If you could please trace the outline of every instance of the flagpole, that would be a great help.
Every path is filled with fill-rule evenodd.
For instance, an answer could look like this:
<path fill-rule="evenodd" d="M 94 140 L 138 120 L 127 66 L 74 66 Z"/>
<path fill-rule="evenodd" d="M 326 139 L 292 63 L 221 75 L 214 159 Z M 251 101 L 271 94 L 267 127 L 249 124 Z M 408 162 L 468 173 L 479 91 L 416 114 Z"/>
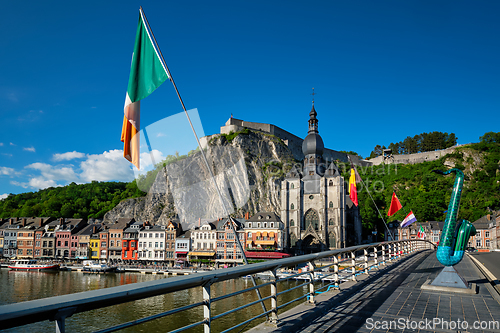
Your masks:
<path fill-rule="evenodd" d="M 376 208 L 378 213 L 382 219 L 384 223 L 384 225 L 392 239 L 393 240 L 395 240 L 393 233 L 390 231 L 385 221 L 385 220 L 379 210 L 368 188 L 360 176 L 359 179 L 365 188 L 371 199 L 374 204 L 375 208 Z M 349 156 L 348 155 L 348 159 L 351 165 L 351 168 L 355 168 L 353 163 Z M 357 169 L 355 172 L 357 173 Z"/>
<path fill-rule="evenodd" d="M 169 70 L 160 48 L 158 44 L 144 12 L 142 6 L 140 6 L 140 12 L 142 17 L 143 17 L 149 31 L 150 31 L 159 54 L 161 62 L 171 81 L 181 104 L 196 140 L 204 161 L 215 187 L 217 193 L 221 202 L 223 208 L 230 222 L 231 230 L 232 228 L 239 249 L 242 255 L 245 264 L 249 264 L 233 223 L 233 219 L 230 215 L 228 210 L 224 202 L 222 195 L 218 186 L 214 175 L 210 167 L 202 146 L 195 129 L 192 123 L 183 101 L 173 78 Z M 251 275 L 251 279 L 254 286 L 256 286 L 255 278 Z M 259 289 L 256 289 L 259 299 L 262 299 Z M 261 303 L 264 312 L 267 312 L 263 301 Z M 266 314 L 267 318 L 270 316 Z"/>

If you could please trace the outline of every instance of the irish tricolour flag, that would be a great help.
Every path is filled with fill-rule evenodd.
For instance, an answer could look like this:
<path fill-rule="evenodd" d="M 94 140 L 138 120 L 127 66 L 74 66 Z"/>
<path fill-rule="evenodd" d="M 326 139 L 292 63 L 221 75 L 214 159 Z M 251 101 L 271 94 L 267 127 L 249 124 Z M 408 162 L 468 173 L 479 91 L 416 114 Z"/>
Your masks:
<path fill-rule="evenodd" d="M 124 142 L 124 157 L 132 163 L 139 169 L 140 165 L 139 133 L 140 129 L 140 100 L 148 96 L 167 79 L 170 79 L 168 72 L 161 61 L 145 23 L 144 14 L 141 7 L 134 49 L 124 110 L 124 118 L 121 136 L 121 141 Z"/>

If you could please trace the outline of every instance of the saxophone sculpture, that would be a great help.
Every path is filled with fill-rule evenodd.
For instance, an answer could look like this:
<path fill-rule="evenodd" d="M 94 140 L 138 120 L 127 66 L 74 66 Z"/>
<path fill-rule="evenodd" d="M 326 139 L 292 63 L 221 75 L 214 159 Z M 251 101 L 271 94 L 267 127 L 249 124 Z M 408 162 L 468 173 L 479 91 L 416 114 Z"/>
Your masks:
<path fill-rule="evenodd" d="M 464 220 L 457 222 L 457 217 L 464 178 L 463 172 L 459 169 L 454 168 L 447 171 L 433 170 L 435 173 L 446 175 L 452 173 L 456 174 L 455 180 L 446 217 L 441 235 L 437 253 L 437 258 L 442 265 L 447 266 L 453 266 L 457 264 L 462 260 L 466 246 L 470 237 L 476 235 L 476 228 L 468 221 Z"/>

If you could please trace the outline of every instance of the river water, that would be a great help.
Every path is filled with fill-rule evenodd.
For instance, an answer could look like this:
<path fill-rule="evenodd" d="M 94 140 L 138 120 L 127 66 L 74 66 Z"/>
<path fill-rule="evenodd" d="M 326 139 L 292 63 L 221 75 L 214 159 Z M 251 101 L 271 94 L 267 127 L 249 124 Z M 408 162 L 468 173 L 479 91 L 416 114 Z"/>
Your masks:
<path fill-rule="evenodd" d="M 11 271 L 4 268 L 0 270 L 0 305 L 8 304 L 54 296 L 112 287 L 120 285 L 169 278 L 164 275 L 159 275 L 132 273 L 95 274 L 65 271 L 51 273 Z M 66 332 L 90 332 L 172 309 L 202 300 L 202 289 L 198 287 L 182 291 L 113 306 L 74 315 L 66 319 Z M 202 307 L 189 310 L 126 329 L 121 332 L 166 332 L 204 319 Z M 257 304 L 212 322 L 212 332 L 219 332 L 258 314 L 263 312 L 261 304 Z M 257 299 L 255 290 L 211 304 L 212 316 L 222 313 Z M 211 296 L 215 297 L 238 291 L 252 286 L 252 281 L 244 279 L 237 279 L 213 284 L 211 288 Z M 10 329 L 4 332 L 55 332 L 55 322 L 46 321 Z M 278 297 L 278 303 L 282 304 L 308 292 L 305 286 Z M 287 281 L 278 285 L 278 292 L 300 283 L 295 281 Z M 264 297 L 269 295 L 271 287 L 267 286 L 260 289 Z M 202 332 L 202 326 L 186 331 L 189 332 Z M 264 320 L 258 320 L 252 322 L 246 329 Z M 266 308 L 270 310 L 270 302 L 266 302 Z M 264 282 L 257 280 L 258 284 Z"/>

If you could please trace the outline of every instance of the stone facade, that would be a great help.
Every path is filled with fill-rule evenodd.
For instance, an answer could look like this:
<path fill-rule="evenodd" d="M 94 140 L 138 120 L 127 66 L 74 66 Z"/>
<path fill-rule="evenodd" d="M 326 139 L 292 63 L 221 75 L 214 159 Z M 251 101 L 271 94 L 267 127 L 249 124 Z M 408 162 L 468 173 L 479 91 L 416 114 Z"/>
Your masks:
<path fill-rule="evenodd" d="M 344 179 L 333 162 L 325 170 L 324 149 L 323 142 L 318 132 L 318 125 L 317 114 L 313 106 L 310 115 L 308 134 L 302 144 L 302 152 L 304 156 L 304 162 L 303 171 L 298 171 L 294 166 L 281 183 L 281 219 L 284 223 L 285 233 L 285 248 L 289 248 L 298 253 L 307 253 L 340 248 L 361 243 L 361 220 L 358 208 L 354 206 L 348 196 Z"/>

